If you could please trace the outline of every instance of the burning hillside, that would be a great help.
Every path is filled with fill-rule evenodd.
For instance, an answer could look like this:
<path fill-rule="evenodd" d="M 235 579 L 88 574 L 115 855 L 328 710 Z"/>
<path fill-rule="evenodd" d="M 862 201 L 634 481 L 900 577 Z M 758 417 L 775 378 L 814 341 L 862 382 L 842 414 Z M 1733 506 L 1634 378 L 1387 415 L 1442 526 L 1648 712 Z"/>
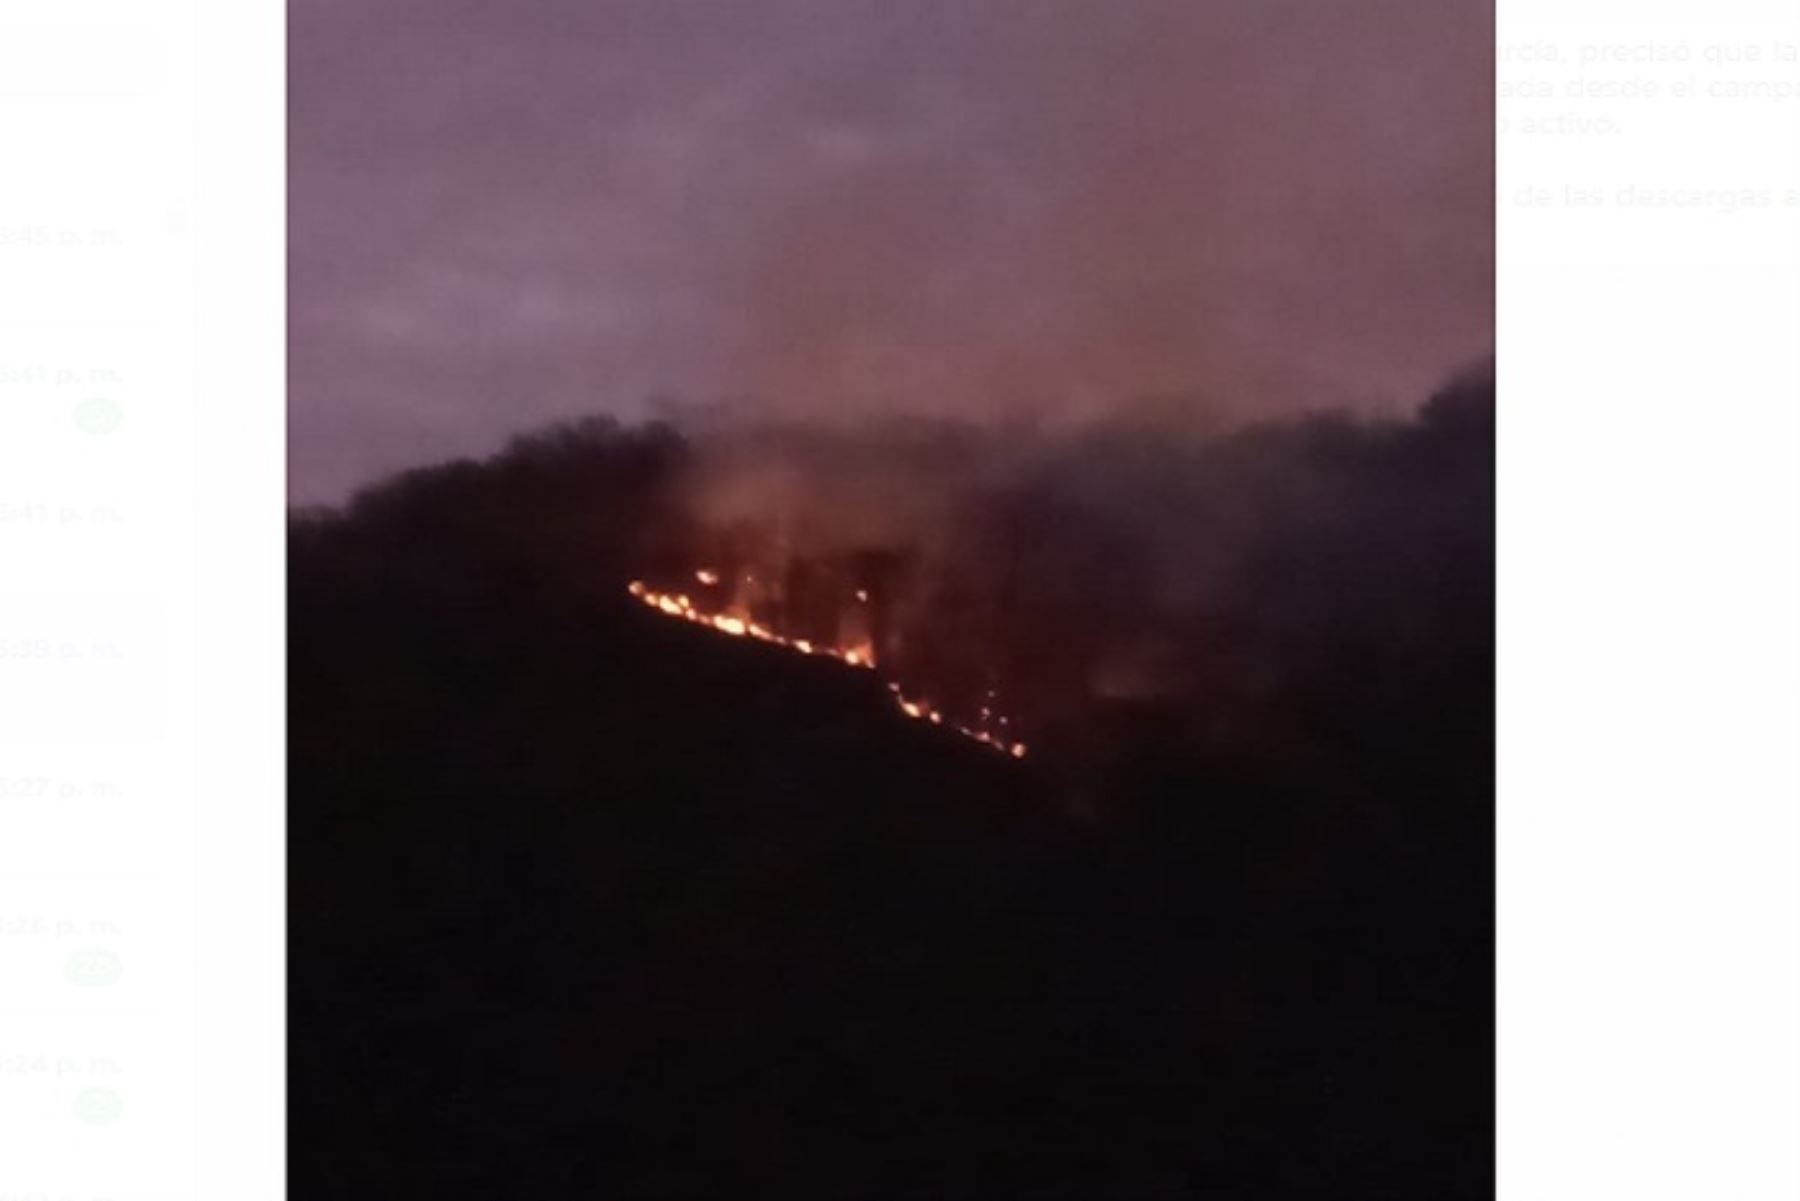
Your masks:
<path fill-rule="evenodd" d="M 629 1197 L 1176 1196 L 1340 1198 L 1347 1179 L 1377 1196 L 1426 1200 L 1487 1195 L 1492 1033 L 1492 403 L 1483 387 L 1439 397 L 1412 422 L 1287 422 L 1196 445 L 1123 430 L 1053 443 L 766 435 L 758 448 L 594 422 L 525 438 L 492 461 L 426 468 L 369 491 L 344 513 L 297 517 L 291 543 L 297 1116 L 318 1135 L 301 1165 L 305 1197 L 506 1193 Z M 412 1021 L 415 992 L 457 1019 Z M 393 1122 L 355 1120 L 371 1095 Z M 927 1168 L 896 1189 L 896 1164 Z"/>
<path fill-rule="evenodd" d="M 715 428 L 687 438 L 659 428 L 633 433 L 601 420 L 524 437 L 487 465 L 452 464 L 415 473 L 360 497 L 349 516 L 367 534 L 438 546 L 450 521 L 494 563 L 517 562 L 535 579 L 569 581 L 592 598 L 623 594 L 665 618 L 880 677 L 891 711 L 1015 756 L 1023 746 L 1054 775 L 1103 776 L 1135 755 L 1145 730 L 1169 745 L 1221 752 L 1302 737 L 1314 690 L 1358 690 L 1370 718 L 1382 709 L 1368 698 L 1418 687 L 1415 673 L 1453 670 L 1445 646 L 1467 647 L 1479 666 L 1490 638 L 1492 379 L 1477 373 L 1444 390 L 1412 421 L 1370 422 L 1338 417 L 1276 423 L 1206 439 L 1123 425 L 1025 436 L 941 423 L 858 428 Z"/>

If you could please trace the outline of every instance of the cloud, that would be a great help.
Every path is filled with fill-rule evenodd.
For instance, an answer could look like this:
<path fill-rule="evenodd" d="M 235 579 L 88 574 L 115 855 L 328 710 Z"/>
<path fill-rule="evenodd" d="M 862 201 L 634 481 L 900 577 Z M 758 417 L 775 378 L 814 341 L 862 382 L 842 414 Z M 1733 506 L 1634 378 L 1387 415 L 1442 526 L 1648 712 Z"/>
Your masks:
<path fill-rule="evenodd" d="M 1319 404 L 1399 409 L 1452 366 L 1492 346 L 1492 9 L 1487 0 L 1080 2 L 1073 0 L 766 0 L 755 5 L 688 0 L 296 1 L 292 11 L 292 390 L 296 499 L 331 499 L 384 470 L 492 447 L 510 431 L 586 411 L 638 416 L 653 393 L 732 398 L 754 419 L 918 411 L 962 416 L 1077 415 L 1146 401 L 1235 420 Z"/>

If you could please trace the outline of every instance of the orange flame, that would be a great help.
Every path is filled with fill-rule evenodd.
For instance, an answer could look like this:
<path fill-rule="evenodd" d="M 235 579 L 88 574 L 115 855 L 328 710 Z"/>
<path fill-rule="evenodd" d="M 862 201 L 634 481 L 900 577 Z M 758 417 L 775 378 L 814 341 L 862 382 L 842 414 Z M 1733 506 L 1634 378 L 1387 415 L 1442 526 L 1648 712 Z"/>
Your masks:
<path fill-rule="evenodd" d="M 708 627 L 733 637 L 746 637 L 792 649 L 801 654 L 830 656 L 854 668 L 872 670 L 876 667 L 873 649 L 866 644 L 845 648 L 822 646 L 807 639 L 791 639 L 747 618 L 729 614 L 708 614 L 700 611 L 686 595 L 665 593 L 650 589 L 642 580 L 630 581 L 627 591 L 647 606 L 662 613 Z M 1023 742 L 1009 742 L 983 730 L 956 723 L 930 703 L 905 697 L 898 683 L 890 681 L 886 684 L 903 715 L 951 729 L 970 739 L 1021 760 L 1028 750 Z M 703 568 L 694 574 L 698 581 L 709 586 L 718 583 L 718 574 Z M 982 718 L 991 718 L 991 707 L 982 707 Z M 866 591 L 857 591 L 859 601 L 867 600 Z M 996 718 L 1000 725 L 1008 724 L 1007 717 Z"/>
<path fill-rule="evenodd" d="M 728 613 L 712 614 L 702 612 L 687 595 L 660 592 L 650 589 L 641 581 L 631 581 L 627 592 L 648 606 L 665 614 L 706 626 L 732 636 L 746 637 L 787 647 L 809 655 L 815 654 L 833 657 L 854 666 L 873 669 L 874 665 L 871 655 L 861 648 L 842 649 L 818 645 L 805 639 L 790 639 L 754 621 Z"/>

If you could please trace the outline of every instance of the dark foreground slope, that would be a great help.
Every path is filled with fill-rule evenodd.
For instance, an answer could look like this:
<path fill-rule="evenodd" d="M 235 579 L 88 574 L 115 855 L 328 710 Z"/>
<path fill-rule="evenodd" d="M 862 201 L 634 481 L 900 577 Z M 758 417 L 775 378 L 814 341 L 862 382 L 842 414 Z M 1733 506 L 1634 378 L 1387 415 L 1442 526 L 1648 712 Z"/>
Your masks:
<path fill-rule="evenodd" d="M 499 461 L 423 472 L 365 497 L 344 517 L 296 520 L 292 540 L 292 1164 L 295 1201 L 407 1198 L 1147 1197 L 1431 1199 L 1491 1196 L 1491 397 L 1449 397 L 1418 426 L 1375 436 L 1340 427 L 1287 431 L 1277 455 L 1325 461 L 1330 510 L 1286 512 L 1256 548 L 1232 628 L 1245 646 L 1245 701 L 1235 725 L 1203 707 L 1120 723 L 1110 755 L 1074 767 L 1049 754 L 1019 764 L 896 715 L 871 676 L 661 619 L 622 595 L 638 532 L 652 525 L 682 446 L 669 435 L 576 430 L 520 447 Z"/>

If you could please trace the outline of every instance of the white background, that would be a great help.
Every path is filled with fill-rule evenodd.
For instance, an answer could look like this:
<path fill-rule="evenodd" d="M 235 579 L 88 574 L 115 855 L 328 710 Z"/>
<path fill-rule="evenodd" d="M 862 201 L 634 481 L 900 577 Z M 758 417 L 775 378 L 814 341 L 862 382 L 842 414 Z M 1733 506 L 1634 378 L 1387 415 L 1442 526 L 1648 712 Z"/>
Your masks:
<path fill-rule="evenodd" d="M 1780 53 L 1800 40 L 1794 4 L 1502 0 L 1498 35 L 1500 292 L 1500 1195 L 1525 1201 L 1720 1201 L 1800 1198 L 1800 238 L 1800 65 Z M 0 1201 L 257 1201 L 282 1195 L 283 11 L 270 0 L 0 0 L 0 962 Z"/>
<path fill-rule="evenodd" d="M 1502 0 L 1499 25 L 1499 175 L 1500 1184 L 1503 1198 L 1720 1201 L 1800 1198 L 1800 59 L 1777 61 L 1778 46 L 1800 48 L 1800 8 L 1790 3 L 1669 4 Z M 1784 91 L 1788 99 L 1744 99 L 1748 84 Z"/>
<path fill-rule="evenodd" d="M 283 487 L 283 10 L 267 0 L 0 0 L 0 1198 L 4 1201 L 254 1201 L 281 1196 L 283 1003 L 282 525 Z"/>

